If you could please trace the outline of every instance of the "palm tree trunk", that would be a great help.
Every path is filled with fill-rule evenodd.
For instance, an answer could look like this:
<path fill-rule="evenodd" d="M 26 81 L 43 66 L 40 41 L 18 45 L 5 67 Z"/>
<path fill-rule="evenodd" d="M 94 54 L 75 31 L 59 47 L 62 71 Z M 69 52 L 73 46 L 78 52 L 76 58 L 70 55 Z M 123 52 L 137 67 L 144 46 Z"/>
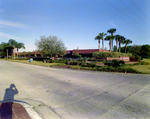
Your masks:
<path fill-rule="evenodd" d="M 113 39 L 112 41 L 112 51 L 113 49 Z M 113 37 L 113 32 L 112 35 Z"/>
<path fill-rule="evenodd" d="M 100 40 L 98 40 L 98 43 L 99 47 L 98 45 L 99 49 L 99 53 L 100 51 Z"/>
<path fill-rule="evenodd" d="M 112 41 L 112 52 L 113 50 L 113 39 Z"/>
<path fill-rule="evenodd" d="M 109 42 L 110 48 L 110 53 L 111 51 L 111 45 L 112 45 L 111 41 Z"/>
<path fill-rule="evenodd" d="M 17 58 L 18 56 L 18 47 L 17 49 Z"/>
<path fill-rule="evenodd" d="M 14 47 L 14 60 L 15 58 L 15 45 Z"/>
<path fill-rule="evenodd" d="M 102 47 L 104 53 L 104 40 L 102 38 Z"/>
<path fill-rule="evenodd" d="M 7 60 L 8 58 L 8 49 L 6 49 L 7 53 Z"/>
<path fill-rule="evenodd" d="M 127 44 L 125 47 L 125 54 L 127 49 Z"/>
<path fill-rule="evenodd" d="M 119 42 L 119 51 L 120 53 L 121 42 Z"/>
<path fill-rule="evenodd" d="M 118 41 L 116 39 L 116 48 L 117 48 L 116 52 L 118 52 Z"/>

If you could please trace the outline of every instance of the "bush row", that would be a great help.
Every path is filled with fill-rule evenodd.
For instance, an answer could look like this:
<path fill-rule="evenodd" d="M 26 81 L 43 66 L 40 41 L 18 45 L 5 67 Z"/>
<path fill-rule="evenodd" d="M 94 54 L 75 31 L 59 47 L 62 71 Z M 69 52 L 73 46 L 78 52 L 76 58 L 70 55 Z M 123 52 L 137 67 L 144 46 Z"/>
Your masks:
<path fill-rule="evenodd" d="M 130 61 L 141 61 L 141 57 L 139 56 L 132 56 L 131 58 L 130 56 Z"/>
<path fill-rule="evenodd" d="M 115 57 L 113 58 L 117 57 L 122 56 L 127 56 L 131 57 L 133 55 L 131 53 L 127 53 L 113 52 L 95 52 L 91 55 L 94 57 Z"/>
<path fill-rule="evenodd" d="M 118 67 L 125 64 L 126 63 L 122 60 L 118 61 L 120 60 L 113 60 L 110 62 L 106 62 L 105 65 L 114 67 Z"/>
<path fill-rule="evenodd" d="M 18 57 L 13 60 L 29 60 L 31 58 L 18 58 Z M 12 59 L 13 59 L 13 58 L 12 57 Z"/>
<path fill-rule="evenodd" d="M 131 68 L 119 67 L 115 68 L 110 66 L 111 67 L 107 66 L 93 67 L 88 67 L 76 66 L 72 66 L 69 68 L 74 69 L 87 70 L 100 71 L 113 72 L 117 72 L 130 73 L 140 73 L 140 72 L 136 70 Z"/>

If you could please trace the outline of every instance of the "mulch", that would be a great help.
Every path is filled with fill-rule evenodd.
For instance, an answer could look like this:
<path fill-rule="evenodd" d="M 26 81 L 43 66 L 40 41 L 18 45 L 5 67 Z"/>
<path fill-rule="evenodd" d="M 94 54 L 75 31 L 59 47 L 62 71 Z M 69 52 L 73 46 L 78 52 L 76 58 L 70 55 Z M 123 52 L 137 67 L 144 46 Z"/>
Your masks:
<path fill-rule="evenodd" d="M 9 102 L 5 103 L 0 103 L 0 119 L 31 119 L 31 118 L 25 109 L 21 104 L 12 102 Z"/>

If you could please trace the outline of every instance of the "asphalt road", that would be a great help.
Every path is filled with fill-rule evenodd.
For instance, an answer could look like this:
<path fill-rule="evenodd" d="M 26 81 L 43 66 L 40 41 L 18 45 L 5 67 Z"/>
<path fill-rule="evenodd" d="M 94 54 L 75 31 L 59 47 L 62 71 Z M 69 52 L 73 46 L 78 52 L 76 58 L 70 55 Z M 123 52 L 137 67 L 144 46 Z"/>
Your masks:
<path fill-rule="evenodd" d="M 22 100 L 26 99 L 39 101 L 42 102 L 55 112 L 60 118 L 67 119 L 95 119 L 93 118 L 100 119 L 112 119 L 110 118 L 118 119 L 123 118 L 121 119 L 134 118 L 150 118 L 150 75 L 133 74 L 113 73 L 101 72 L 87 71 L 83 71 L 63 69 L 54 68 L 39 66 L 32 65 L 20 63 L 3 61 L 0 60 L 0 101 L 4 100 L 5 90 L 10 87 L 11 83 L 15 85 L 18 92 L 14 96 L 10 96 L 10 98 L 14 98 L 14 100 Z"/>

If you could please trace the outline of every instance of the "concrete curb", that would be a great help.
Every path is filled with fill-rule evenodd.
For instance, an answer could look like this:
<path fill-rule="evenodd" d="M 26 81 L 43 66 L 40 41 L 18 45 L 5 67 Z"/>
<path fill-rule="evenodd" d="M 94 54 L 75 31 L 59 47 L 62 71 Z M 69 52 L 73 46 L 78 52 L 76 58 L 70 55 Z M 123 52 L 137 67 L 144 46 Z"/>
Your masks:
<path fill-rule="evenodd" d="M 63 118 L 52 109 L 47 106 L 43 103 L 39 101 L 27 99 L 21 99 L 21 101 L 19 100 L 10 100 L 0 101 L 0 103 L 13 102 L 15 102 L 21 104 L 25 109 L 32 119 L 61 119 Z"/>

